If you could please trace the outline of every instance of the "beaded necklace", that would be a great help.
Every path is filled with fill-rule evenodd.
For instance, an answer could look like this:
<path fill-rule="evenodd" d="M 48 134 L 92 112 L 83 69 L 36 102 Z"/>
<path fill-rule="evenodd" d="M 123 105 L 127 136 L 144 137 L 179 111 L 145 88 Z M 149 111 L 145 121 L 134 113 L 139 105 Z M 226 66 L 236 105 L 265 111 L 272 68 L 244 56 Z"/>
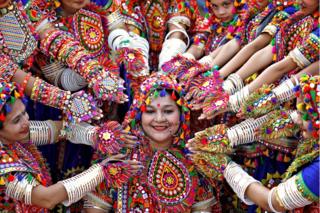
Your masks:
<path fill-rule="evenodd" d="M 37 35 L 34 29 L 29 20 L 27 15 L 22 6 L 21 2 L 17 2 L 13 1 L 9 6 L 0 10 L 1 13 L 0 18 L 0 51 L 4 53 L 9 55 L 14 61 L 22 66 L 27 69 L 32 65 L 33 59 L 32 55 L 35 54 L 37 46 Z"/>

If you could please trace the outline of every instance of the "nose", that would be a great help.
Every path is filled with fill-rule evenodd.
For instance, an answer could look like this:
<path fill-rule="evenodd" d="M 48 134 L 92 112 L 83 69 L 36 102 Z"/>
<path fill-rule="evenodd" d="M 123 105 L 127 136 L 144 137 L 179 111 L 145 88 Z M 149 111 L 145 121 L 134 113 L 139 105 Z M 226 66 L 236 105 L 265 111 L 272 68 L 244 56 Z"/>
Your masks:
<path fill-rule="evenodd" d="M 22 116 L 22 123 L 23 121 L 22 125 L 25 127 L 30 125 L 29 118 L 28 112 L 27 114 L 26 112 L 24 116 Z"/>
<path fill-rule="evenodd" d="M 158 112 L 157 111 L 155 121 L 157 122 L 161 122 L 166 121 L 165 116 L 162 114 L 164 113 Z"/>
<path fill-rule="evenodd" d="M 222 7 L 219 7 L 217 12 L 219 16 L 223 16 L 226 12 L 226 9 Z"/>

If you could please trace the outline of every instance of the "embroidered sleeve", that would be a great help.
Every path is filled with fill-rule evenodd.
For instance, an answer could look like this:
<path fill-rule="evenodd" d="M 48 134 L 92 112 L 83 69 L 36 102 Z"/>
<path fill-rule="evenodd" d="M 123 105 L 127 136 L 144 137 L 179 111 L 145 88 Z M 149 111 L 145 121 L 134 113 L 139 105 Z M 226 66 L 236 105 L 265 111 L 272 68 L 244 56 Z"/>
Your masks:
<path fill-rule="evenodd" d="M 19 68 L 19 66 L 14 62 L 11 59 L 8 55 L 1 53 L 0 56 L 0 76 L 1 78 L 7 80 L 5 81 L 11 82 L 11 80 L 14 75 Z"/>
<path fill-rule="evenodd" d="M 264 28 L 262 32 L 267 33 L 273 37 L 274 37 L 278 30 L 282 22 L 289 18 L 289 17 L 297 11 L 297 8 L 293 6 L 292 6 L 285 8 L 285 9 L 278 12 L 275 15 L 272 19 L 271 23 L 270 23 Z"/>
<path fill-rule="evenodd" d="M 289 53 L 289 57 L 293 58 L 292 59 L 301 69 L 309 65 L 314 62 L 318 59 L 319 47 L 320 43 L 319 36 L 319 28 L 316 29 L 316 30 L 312 32 L 302 44 L 298 46 Z"/>
<path fill-rule="evenodd" d="M 10 174 L 9 175 L 7 179 L 6 186 L 6 195 L 12 198 L 23 202 L 28 205 L 32 204 L 31 201 L 32 188 L 40 184 L 38 182 L 30 173 L 16 172 L 14 175 Z"/>

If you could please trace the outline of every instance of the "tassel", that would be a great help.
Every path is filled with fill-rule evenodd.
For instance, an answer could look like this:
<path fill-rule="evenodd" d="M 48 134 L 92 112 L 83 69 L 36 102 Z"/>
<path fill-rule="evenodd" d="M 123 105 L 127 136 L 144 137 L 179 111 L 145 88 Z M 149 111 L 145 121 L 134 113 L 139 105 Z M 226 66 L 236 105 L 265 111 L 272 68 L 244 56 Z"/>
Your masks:
<path fill-rule="evenodd" d="M 162 89 L 160 93 L 160 97 L 165 97 L 167 93 L 165 89 Z"/>

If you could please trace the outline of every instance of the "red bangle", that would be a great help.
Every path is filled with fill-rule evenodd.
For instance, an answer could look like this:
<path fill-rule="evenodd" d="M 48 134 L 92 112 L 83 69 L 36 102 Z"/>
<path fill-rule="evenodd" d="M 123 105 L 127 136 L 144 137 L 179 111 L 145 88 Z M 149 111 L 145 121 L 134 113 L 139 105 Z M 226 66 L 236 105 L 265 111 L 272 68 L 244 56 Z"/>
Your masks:
<path fill-rule="evenodd" d="M 24 93 L 25 90 L 27 86 L 27 84 L 31 76 L 31 75 L 30 71 L 29 74 L 28 72 L 26 76 L 25 76 L 23 81 L 21 85 L 22 92 Z"/>

